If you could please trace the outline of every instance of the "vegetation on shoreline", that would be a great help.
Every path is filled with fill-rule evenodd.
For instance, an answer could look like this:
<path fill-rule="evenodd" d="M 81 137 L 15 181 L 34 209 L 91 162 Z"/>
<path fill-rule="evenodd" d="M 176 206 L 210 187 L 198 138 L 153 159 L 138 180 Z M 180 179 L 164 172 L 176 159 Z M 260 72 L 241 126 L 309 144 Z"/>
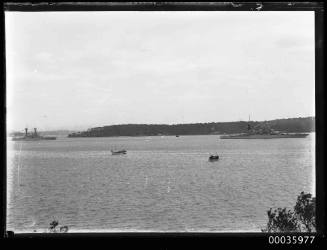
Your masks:
<path fill-rule="evenodd" d="M 266 228 L 262 229 L 262 232 L 309 232 L 315 232 L 316 228 L 316 218 L 315 214 L 316 208 L 316 199 L 309 193 L 301 192 L 297 199 L 296 205 L 294 207 L 293 211 L 285 208 L 279 208 L 274 210 L 273 211 L 271 207 L 267 212 L 268 218 L 268 222 Z"/>
<path fill-rule="evenodd" d="M 69 229 L 68 226 L 60 226 L 58 230 L 57 226 L 59 225 L 59 222 L 56 220 L 55 220 L 50 223 L 49 232 L 52 233 L 67 233 Z"/>
<path fill-rule="evenodd" d="M 237 122 L 202 123 L 184 124 L 176 124 L 172 125 L 160 124 L 133 124 L 115 125 L 92 128 L 85 131 L 68 134 L 68 137 L 100 137 L 123 136 L 145 136 L 168 135 L 196 135 L 219 134 L 229 134 L 246 132 L 248 127 L 248 122 L 244 121 Z M 294 118 L 265 121 L 271 128 L 277 131 L 298 133 L 311 132 L 315 131 L 315 117 L 305 117 L 303 118 Z M 261 123 L 257 121 L 250 121 L 250 126 L 255 126 Z"/>

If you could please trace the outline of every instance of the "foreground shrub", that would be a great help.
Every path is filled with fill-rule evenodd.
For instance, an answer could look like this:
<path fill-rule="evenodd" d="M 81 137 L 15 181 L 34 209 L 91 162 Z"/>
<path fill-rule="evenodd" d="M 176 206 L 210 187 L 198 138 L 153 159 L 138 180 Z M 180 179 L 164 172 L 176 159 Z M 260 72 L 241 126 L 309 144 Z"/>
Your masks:
<path fill-rule="evenodd" d="M 68 232 L 68 226 L 63 226 L 59 227 L 59 229 L 58 231 L 57 227 L 59 224 L 60 223 L 56 220 L 52 221 L 50 224 L 49 231 L 52 233 L 64 233 Z"/>
<path fill-rule="evenodd" d="M 262 232 L 314 232 L 316 229 L 316 224 L 315 211 L 316 204 L 315 199 L 309 192 L 308 194 L 301 192 L 297 199 L 296 205 L 294 207 L 294 211 L 288 210 L 285 208 L 279 208 L 272 210 L 272 208 L 267 211 L 268 219 L 267 223 L 266 228 L 262 229 Z"/>

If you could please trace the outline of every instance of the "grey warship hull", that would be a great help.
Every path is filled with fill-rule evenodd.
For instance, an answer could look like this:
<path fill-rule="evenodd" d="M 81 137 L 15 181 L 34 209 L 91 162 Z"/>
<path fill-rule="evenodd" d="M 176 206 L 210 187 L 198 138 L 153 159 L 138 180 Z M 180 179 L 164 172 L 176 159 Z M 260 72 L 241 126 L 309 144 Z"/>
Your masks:
<path fill-rule="evenodd" d="M 230 135 L 220 136 L 220 139 L 269 139 L 288 138 L 304 138 L 309 135 L 307 134 L 298 133 L 294 134 L 255 134 L 248 134 Z"/>
<path fill-rule="evenodd" d="M 19 138 L 12 138 L 13 141 L 33 141 L 48 140 L 56 140 L 56 137 L 45 137 L 31 138 L 21 137 Z"/>
<path fill-rule="evenodd" d="M 11 139 L 14 141 L 38 141 L 51 140 L 55 140 L 58 138 L 56 137 L 48 136 L 42 137 L 44 136 L 41 136 L 37 137 L 15 137 Z"/>
<path fill-rule="evenodd" d="M 42 136 L 37 133 L 37 128 L 34 128 L 34 133 L 28 133 L 28 128 L 25 128 L 25 135 L 20 137 L 13 137 L 12 140 L 15 141 L 32 141 L 49 140 L 56 140 L 56 137 L 48 136 Z"/>

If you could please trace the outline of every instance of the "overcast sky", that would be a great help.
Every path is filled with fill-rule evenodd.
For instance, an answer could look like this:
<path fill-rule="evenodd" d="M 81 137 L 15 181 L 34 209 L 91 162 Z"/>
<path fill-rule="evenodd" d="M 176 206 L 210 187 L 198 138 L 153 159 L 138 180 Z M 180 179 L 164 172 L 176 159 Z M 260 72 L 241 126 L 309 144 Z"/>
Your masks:
<path fill-rule="evenodd" d="M 31 128 L 37 127 L 41 130 L 58 129 L 85 129 L 90 127 L 117 124 L 136 123 L 167 124 L 247 120 L 250 114 L 252 120 L 265 120 L 315 115 L 314 104 L 314 12 L 285 12 L 57 12 L 29 13 L 5 12 L 6 32 L 7 96 L 7 122 L 8 130 L 22 130 L 27 126 Z"/>

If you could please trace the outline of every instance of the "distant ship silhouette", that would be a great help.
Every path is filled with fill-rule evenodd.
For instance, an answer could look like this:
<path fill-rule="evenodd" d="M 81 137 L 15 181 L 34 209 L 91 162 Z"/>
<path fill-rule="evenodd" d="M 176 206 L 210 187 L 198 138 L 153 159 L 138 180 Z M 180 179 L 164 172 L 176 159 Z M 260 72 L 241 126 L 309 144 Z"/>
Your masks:
<path fill-rule="evenodd" d="M 247 131 L 248 132 L 239 134 L 231 135 L 224 135 L 219 137 L 222 139 L 264 139 L 285 138 L 303 138 L 309 135 L 306 133 L 284 133 L 271 129 L 269 125 L 266 123 L 262 123 L 252 128 L 250 124 L 250 117 L 247 126 Z"/>
<path fill-rule="evenodd" d="M 56 140 L 56 137 L 51 137 L 41 136 L 37 133 L 37 129 L 35 127 L 34 129 L 34 133 L 28 133 L 28 128 L 25 128 L 25 135 L 22 137 L 15 137 L 11 139 L 14 141 L 29 141 L 46 140 Z"/>

